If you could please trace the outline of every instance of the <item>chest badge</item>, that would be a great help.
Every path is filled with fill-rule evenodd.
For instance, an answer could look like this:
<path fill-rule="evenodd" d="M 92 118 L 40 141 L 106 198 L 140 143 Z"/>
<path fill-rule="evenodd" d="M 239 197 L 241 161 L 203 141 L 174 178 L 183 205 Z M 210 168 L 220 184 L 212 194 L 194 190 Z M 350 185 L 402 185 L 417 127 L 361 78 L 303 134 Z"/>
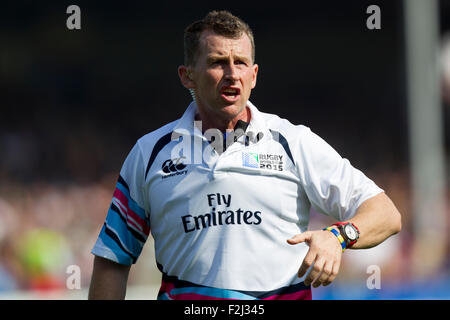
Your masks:
<path fill-rule="evenodd" d="M 242 155 L 242 165 L 246 167 L 255 168 L 259 168 L 259 155 L 256 153 L 249 153 L 243 152 Z"/>
<path fill-rule="evenodd" d="M 284 164 L 283 163 L 283 155 L 276 154 L 260 153 L 252 153 L 242 152 L 242 164 L 244 167 L 264 169 L 268 170 L 283 171 Z"/>

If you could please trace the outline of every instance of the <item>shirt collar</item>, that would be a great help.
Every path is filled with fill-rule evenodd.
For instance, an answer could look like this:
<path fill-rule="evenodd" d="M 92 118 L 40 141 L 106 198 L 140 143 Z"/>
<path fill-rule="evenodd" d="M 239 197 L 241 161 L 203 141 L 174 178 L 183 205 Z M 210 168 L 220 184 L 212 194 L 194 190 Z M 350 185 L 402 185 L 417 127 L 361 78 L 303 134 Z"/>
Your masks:
<path fill-rule="evenodd" d="M 247 106 L 249 107 L 251 114 L 251 119 L 248 127 L 247 130 L 249 132 L 251 131 L 257 134 L 261 132 L 265 137 L 269 137 L 270 132 L 264 119 L 262 114 L 257 108 L 254 104 L 249 101 L 247 101 Z"/>
<path fill-rule="evenodd" d="M 184 134 L 188 133 L 194 135 L 203 136 L 202 132 L 194 124 L 197 105 L 195 101 L 192 101 L 189 105 L 184 113 L 172 131 L 179 133 Z M 270 133 L 261 113 L 253 103 L 248 100 L 247 102 L 247 106 L 250 110 L 251 114 L 251 119 L 248 127 L 246 132 L 252 132 L 256 134 L 262 132 L 265 137 L 268 137 Z"/>
<path fill-rule="evenodd" d="M 183 134 L 190 133 L 188 134 L 198 135 L 202 136 L 202 132 L 194 125 L 196 111 L 197 109 L 197 105 L 195 101 L 192 101 L 189 105 L 180 119 L 174 128 L 173 131 L 177 133 Z"/>

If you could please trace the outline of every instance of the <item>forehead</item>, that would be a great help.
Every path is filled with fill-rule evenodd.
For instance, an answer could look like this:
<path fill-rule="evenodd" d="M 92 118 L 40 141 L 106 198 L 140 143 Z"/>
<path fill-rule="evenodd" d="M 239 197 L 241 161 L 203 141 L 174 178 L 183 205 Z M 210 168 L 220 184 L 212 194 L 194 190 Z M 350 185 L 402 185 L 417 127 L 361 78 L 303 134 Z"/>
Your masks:
<path fill-rule="evenodd" d="M 251 57 L 252 53 L 251 41 L 246 33 L 244 31 L 240 38 L 234 39 L 219 35 L 210 30 L 206 30 L 201 34 L 200 39 L 200 54 L 208 55 L 212 54 L 221 55 L 228 55 L 232 52 L 235 54 Z"/>

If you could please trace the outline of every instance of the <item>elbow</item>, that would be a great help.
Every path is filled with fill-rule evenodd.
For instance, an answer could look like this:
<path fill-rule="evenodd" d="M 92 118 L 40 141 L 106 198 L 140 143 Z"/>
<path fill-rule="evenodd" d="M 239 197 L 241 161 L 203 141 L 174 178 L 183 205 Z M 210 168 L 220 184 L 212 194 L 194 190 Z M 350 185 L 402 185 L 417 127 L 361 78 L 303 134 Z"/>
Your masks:
<path fill-rule="evenodd" d="M 390 227 L 391 231 L 391 236 L 400 232 L 402 228 L 402 218 L 401 214 L 395 205 L 390 198 L 386 195 L 385 196 L 386 200 L 385 205 L 386 205 L 384 209 L 387 214 L 388 226 Z"/>
<path fill-rule="evenodd" d="M 393 216 L 394 216 L 392 220 L 392 234 L 396 234 L 400 232 L 402 228 L 402 220 L 400 212 L 396 209 L 395 210 Z"/>

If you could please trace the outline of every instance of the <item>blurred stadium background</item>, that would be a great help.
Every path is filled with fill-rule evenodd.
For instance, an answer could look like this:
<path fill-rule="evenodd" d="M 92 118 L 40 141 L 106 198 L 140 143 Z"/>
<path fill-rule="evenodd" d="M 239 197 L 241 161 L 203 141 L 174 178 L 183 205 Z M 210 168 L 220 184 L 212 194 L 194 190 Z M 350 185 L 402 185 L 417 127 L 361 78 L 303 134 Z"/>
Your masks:
<path fill-rule="evenodd" d="M 315 299 L 450 299 L 449 221 L 450 99 L 450 1 L 421 1 L 436 5 L 429 16 L 423 11 L 417 16 L 406 6 L 416 1 L 327 1 L 298 3 L 242 1 L 237 4 L 213 6 L 207 3 L 140 2 L 18 1 L 0 4 L 0 299 L 86 299 L 94 259 L 90 253 L 106 214 L 121 164 L 137 138 L 180 116 L 190 101 L 189 93 L 178 83 L 177 68 L 183 61 L 182 35 L 184 27 L 213 9 L 227 9 L 246 20 L 254 30 L 256 43 L 256 61 L 260 67 L 258 84 L 250 99 L 264 111 L 279 114 L 294 123 L 307 125 L 382 187 L 394 201 L 403 216 L 403 231 L 372 250 L 346 251 L 339 276 L 331 286 L 313 290 Z M 149 240 L 141 257 L 131 271 L 127 299 L 155 299 L 160 279 L 153 255 L 153 242 Z M 71 3 L 81 7 L 81 30 L 71 31 L 66 28 L 66 9 Z M 366 28 L 367 6 L 377 4 L 381 10 L 381 30 L 370 30 Z M 67 267 L 77 265 L 81 272 L 81 289 L 67 289 Z M 381 271 L 381 289 L 369 289 L 367 267 L 377 265 Z M 319 228 L 331 221 L 314 212 L 310 229 Z M 406 21 L 421 23 L 429 34 L 407 33 L 417 25 Z M 436 65 L 436 72 L 422 73 L 412 67 Z M 412 43 L 429 51 L 420 55 Z M 421 81 L 431 88 L 421 92 Z M 432 143 L 436 148 L 426 151 Z"/>

